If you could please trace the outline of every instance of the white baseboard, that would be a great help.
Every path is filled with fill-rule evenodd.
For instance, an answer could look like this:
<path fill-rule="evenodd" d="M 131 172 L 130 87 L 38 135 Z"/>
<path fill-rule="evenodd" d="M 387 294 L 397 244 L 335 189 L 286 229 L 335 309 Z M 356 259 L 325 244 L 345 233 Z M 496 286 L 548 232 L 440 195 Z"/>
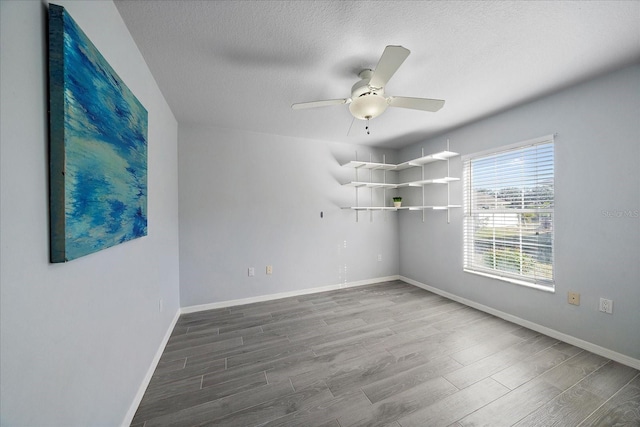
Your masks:
<path fill-rule="evenodd" d="M 219 308 L 223 308 L 253 303 L 267 301 L 284 298 L 304 295 L 329 291 L 353 287 L 373 284 L 387 281 L 400 280 L 400 276 L 395 275 L 345 283 L 285 292 L 241 299 L 231 300 L 213 303 L 183 307 L 181 310 L 181 314 L 191 313 Z"/>
<path fill-rule="evenodd" d="M 129 427 L 144 395 L 155 370 L 163 353 L 167 343 L 172 333 L 181 313 L 180 309 L 178 309 L 167 330 L 144 378 L 122 423 L 122 427 Z"/>
<path fill-rule="evenodd" d="M 434 293 L 495 316 L 524 327 L 570 344 L 601 356 L 631 367 L 640 370 L 640 360 L 611 350 L 558 331 L 498 310 L 425 284 L 403 276 L 399 276 L 399 279 L 407 283 Z"/>

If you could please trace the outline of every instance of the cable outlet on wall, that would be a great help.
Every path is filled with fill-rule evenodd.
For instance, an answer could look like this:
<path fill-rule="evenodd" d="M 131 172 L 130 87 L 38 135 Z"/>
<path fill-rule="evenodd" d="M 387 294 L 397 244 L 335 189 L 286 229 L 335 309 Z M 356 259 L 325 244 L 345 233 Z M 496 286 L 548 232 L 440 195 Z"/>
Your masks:
<path fill-rule="evenodd" d="M 576 292 L 570 292 L 572 291 L 568 292 L 568 303 L 574 305 L 580 305 L 580 294 Z"/>
<path fill-rule="evenodd" d="M 272 275 L 273 273 L 273 267 L 271 265 L 267 265 L 266 268 L 266 274 L 268 275 Z"/>
<path fill-rule="evenodd" d="M 613 301 L 608 299 L 602 298 L 600 298 L 599 307 L 599 311 L 607 313 L 612 314 L 613 306 Z"/>

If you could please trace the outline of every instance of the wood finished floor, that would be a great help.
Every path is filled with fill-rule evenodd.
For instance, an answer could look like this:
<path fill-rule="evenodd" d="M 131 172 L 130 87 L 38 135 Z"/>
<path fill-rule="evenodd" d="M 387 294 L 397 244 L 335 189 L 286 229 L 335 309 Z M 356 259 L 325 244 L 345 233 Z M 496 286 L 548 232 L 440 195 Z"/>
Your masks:
<path fill-rule="evenodd" d="M 302 426 L 306 427 L 389 426 L 397 427 L 426 426 L 640 426 L 640 375 L 639 371 L 399 281 L 182 315 L 179 319 L 132 422 L 132 426 Z"/>

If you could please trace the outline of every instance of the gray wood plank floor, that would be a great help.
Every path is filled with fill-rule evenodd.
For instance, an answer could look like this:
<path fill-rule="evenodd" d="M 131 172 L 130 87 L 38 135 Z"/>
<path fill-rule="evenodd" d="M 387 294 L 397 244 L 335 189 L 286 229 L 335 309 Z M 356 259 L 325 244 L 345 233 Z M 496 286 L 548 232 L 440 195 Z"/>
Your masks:
<path fill-rule="evenodd" d="M 407 284 L 397 281 L 183 315 L 178 321 L 133 420 L 132 426 L 303 426 L 307 427 L 388 426 L 399 427 L 422 426 L 640 426 L 640 375 L 639 371 Z"/>

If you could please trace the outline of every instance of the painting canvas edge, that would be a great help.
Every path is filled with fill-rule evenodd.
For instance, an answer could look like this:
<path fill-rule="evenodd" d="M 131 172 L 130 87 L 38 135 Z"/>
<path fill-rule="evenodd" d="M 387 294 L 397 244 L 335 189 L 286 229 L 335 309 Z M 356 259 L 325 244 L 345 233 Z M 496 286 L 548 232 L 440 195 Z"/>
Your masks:
<path fill-rule="evenodd" d="M 64 29 L 64 8 L 50 3 L 49 8 L 49 179 L 50 239 L 50 262 L 55 263 L 66 262 L 65 235 L 65 208 L 64 189 L 65 185 L 64 174 L 65 155 L 64 150 L 65 133 L 64 118 L 64 43 L 63 39 Z"/>

